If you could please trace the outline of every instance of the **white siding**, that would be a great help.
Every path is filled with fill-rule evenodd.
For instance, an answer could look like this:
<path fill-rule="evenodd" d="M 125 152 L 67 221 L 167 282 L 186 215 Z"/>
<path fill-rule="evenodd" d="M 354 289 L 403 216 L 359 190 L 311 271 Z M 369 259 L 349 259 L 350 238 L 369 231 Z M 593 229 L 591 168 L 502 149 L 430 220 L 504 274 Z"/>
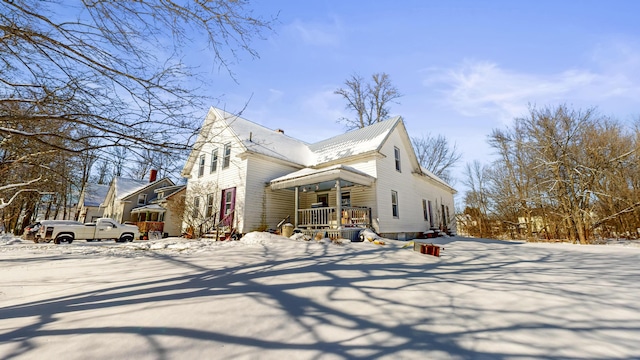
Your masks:
<path fill-rule="evenodd" d="M 252 156 L 247 159 L 246 191 L 245 208 L 244 212 L 245 220 L 244 232 L 275 228 L 278 222 L 288 215 L 290 215 L 292 223 L 294 218 L 294 191 L 286 190 L 272 191 L 268 185 L 269 181 L 297 170 L 298 168 L 280 163 L 271 161 L 267 158 L 256 156 Z"/>
<path fill-rule="evenodd" d="M 200 197 L 200 211 L 204 216 L 207 199 L 207 195 L 211 194 L 214 198 L 214 213 L 218 213 L 220 210 L 222 190 L 235 187 L 236 191 L 235 216 L 239 229 L 243 229 L 243 213 L 245 209 L 244 203 L 245 195 L 246 161 L 237 156 L 242 149 L 240 144 L 235 138 L 228 128 L 213 128 L 210 134 L 213 134 L 202 147 L 200 154 L 196 157 L 199 159 L 200 155 L 205 155 L 205 167 L 203 176 L 198 177 L 199 163 L 191 169 L 191 177 L 187 184 L 187 190 L 186 201 L 192 202 L 195 196 Z M 231 143 L 231 159 L 229 167 L 225 169 L 222 168 L 222 164 L 224 144 Z M 212 149 L 217 147 L 219 149 L 217 170 L 213 173 L 210 172 L 211 166 L 211 155 Z"/>
<path fill-rule="evenodd" d="M 267 183 L 271 180 L 299 169 L 259 155 L 249 154 L 241 154 L 244 149 L 228 128 L 215 128 L 210 132 L 215 135 L 206 142 L 197 158 L 201 155 L 205 155 L 205 168 L 203 177 L 198 177 L 198 165 L 193 167 L 187 187 L 187 199 L 192 200 L 194 195 L 200 193 L 202 210 L 204 212 L 207 194 L 213 194 L 215 198 L 214 202 L 215 212 L 219 211 L 221 199 L 221 190 L 236 187 L 235 214 L 238 226 L 238 231 L 243 233 L 274 228 L 280 220 L 288 215 L 293 217 L 294 199 L 293 192 L 285 190 L 273 192 L 268 188 Z M 222 166 L 224 145 L 231 142 L 231 163 L 229 167 L 223 170 Z M 218 164 L 215 172 L 211 174 L 211 153 L 214 148 L 218 148 Z"/>
<path fill-rule="evenodd" d="M 386 156 L 378 159 L 377 164 L 378 179 L 376 183 L 377 205 L 377 213 L 375 217 L 378 221 L 379 226 L 378 231 L 385 234 L 423 232 L 429 228 L 429 222 L 424 220 L 422 205 L 422 199 L 431 200 L 434 215 L 438 214 L 438 220 L 440 220 L 440 203 L 449 206 L 450 214 L 453 218 L 453 193 L 427 180 L 424 176 L 415 174 L 415 163 L 412 164 L 410 155 L 412 150 L 408 145 L 405 138 L 396 129 L 389 137 L 380 151 Z M 395 219 L 392 215 L 391 196 L 392 189 L 398 193 L 399 216 Z M 401 172 L 396 171 L 394 151 L 395 146 L 400 149 L 401 163 Z M 439 225 L 439 221 L 435 221 L 435 226 Z"/>
<path fill-rule="evenodd" d="M 240 220 L 238 229 L 243 233 L 274 228 L 279 221 L 288 216 L 294 219 L 295 192 L 291 190 L 282 190 L 272 191 L 268 185 L 268 181 L 299 169 L 282 161 L 251 153 L 240 154 L 244 148 L 227 128 L 221 127 L 224 123 L 219 122 L 213 124 L 210 137 L 203 145 L 199 154 L 195 154 L 195 159 L 205 156 L 203 176 L 198 177 L 199 161 L 191 168 L 187 189 L 187 201 L 192 201 L 194 194 L 200 193 L 202 210 L 204 210 L 207 194 L 215 194 L 215 212 L 220 208 L 220 194 L 223 189 L 236 187 L 236 218 Z M 382 233 L 421 232 L 428 229 L 429 222 L 423 218 L 422 199 L 431 200 L 435 226 L 439 224 L 441 213 L 441 204 L 447 205 L 453 218 L 453 195 L 450 190 L 416 173 L 416 163 L 409 139 L 404 131 L 397 127 L 389 136 L 383 145 L 380 154 L 361 155 L 344 161 L 341 165 L 350 166 L 377 179 L 372 187 L 359 186 L 343 187 L 341 191 L 351 191 L 351 206 L 365 206 L 371 208 L 374 229 Z M 305 193 L 300 192 L 300 209 L 310 208 L 312 203 L 317 201 L 317 193 L 310 191 Z M 231 167 L 222 170 L 223 148 L 227 142 L 232 142 Z M 391 198 L 392 189 L 398 193 L 399 217 L 392 217 Z M 213 148 L 218 148 L 218 161 L 217 171 L 211 174 L 211 153 Z M 400 150 L 401 172 L 396 171 L 394 151 L 395 146 Z M 324 193 L 329 193 L 329 206 L 334 206 L 336 201 L 336 191 L 332 190 Z"/>

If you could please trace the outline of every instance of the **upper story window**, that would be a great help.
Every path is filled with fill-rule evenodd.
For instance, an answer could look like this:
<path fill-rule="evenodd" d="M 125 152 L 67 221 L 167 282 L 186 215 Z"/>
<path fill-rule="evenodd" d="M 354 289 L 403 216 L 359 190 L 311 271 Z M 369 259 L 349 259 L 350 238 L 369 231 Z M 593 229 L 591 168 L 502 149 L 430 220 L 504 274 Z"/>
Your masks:
<path fill-rule="evenodd" d="M 232 144 L 228 143 L 224 145 L 223 163 L 222 168 L 224 169 L 229 167 L 231 154 L 231 145 Z"/>
<path fill-rule="evenodd" d="M 205 160 L 205 156 L 204 154 L 200 156 L 199 161 L 198 177 L 202 177 L 204 173 Z"/>
<path fill-rule="evenodd" d="M 392 189 L 391 193 L 392 213 L 392 214 L 394 218 L 398 218 L 399 217 L 398 200 L 398 195 L 397 191 L 393 191 Z"/>
<path fill-rule="evenodd" d="M 400 153 L 400 149 L 396 147 L 394 147 L 395 166 L 395 169 L 400 172 L 401 172 L 401 168 Z"/>
<path fill-rule="evenodd" d="M 214 148 L 212 151 L 211 160 L 210 173 L 214 173 L 217 169 L 218 157 L 218 148 Z"/>
<path fill-rule="evenodd" d="M 147 194 L 139 194 L 137 204 L 140 205 L 145 205 L 146 203 L 147 198 Z"/>

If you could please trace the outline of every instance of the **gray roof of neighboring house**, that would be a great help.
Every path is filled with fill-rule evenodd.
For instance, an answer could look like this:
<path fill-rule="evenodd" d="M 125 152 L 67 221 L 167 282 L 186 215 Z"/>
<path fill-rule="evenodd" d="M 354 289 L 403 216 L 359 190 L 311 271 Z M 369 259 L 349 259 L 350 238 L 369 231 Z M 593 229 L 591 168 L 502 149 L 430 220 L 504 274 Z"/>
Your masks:
<path fill-rule="evenodd" d="M 120 177 L 116 177 L 114 180 L 115 184 L 115 199 L 123 199 L 136 193 L 156 183 L 169 181 L 172 186 L 173 182 L 166 178 L 160 179 L 153 182 L 142 180 L 137 180 Z"/>
<path fill-rule="evenodd" d="M 109 185 L 105 184 L 86 184 L 84 191 L 84 195 L 83 204 L 86 207 L 98 207 L 105 199 L 109 189 Z"/>
<path fill-rule="evenodd" d="M 122 199 L 140 190 L 141 190 L 149 184 L 149 182 L 144 180 L 136 180 L 127 178 L 119 177 L 114 178 L 115 192 L 115 199 Z"/>

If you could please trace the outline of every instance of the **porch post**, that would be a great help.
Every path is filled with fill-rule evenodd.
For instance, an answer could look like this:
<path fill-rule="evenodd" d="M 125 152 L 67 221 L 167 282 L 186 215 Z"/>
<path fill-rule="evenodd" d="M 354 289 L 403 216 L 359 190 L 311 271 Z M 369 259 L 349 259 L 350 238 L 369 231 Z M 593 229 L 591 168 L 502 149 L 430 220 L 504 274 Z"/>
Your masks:
<path fill-rule="evenodd" d="M 299 210 L 299 188 L 297 185 L 295 188 L 295 195 L 294 204 L 295 209 L 294 218 L 294 228 L 296 228 L 298 227 L 299 219 L 299 214 L 298 208 Z"/>
<path fill-rule="evenodd" d="M 336 212 L 337 228 L 340 229 L 342 228 L 341 219 L 342 221 L 342 209 L 341 202 L 342 204 L 341 193 L 341 189 L 340 180 L 338 179 L 335 186 L 336 188 L 336 200 L 337 202 L 336 207 L 337 211 Z"/>

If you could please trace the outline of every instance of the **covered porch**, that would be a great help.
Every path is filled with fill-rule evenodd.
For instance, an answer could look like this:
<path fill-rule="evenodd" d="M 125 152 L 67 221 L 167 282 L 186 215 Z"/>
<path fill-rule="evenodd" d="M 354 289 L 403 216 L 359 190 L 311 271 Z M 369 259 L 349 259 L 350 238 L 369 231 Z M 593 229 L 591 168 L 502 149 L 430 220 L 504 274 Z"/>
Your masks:
<path fill-rule="evenodd" d="M 273 180 L 269 183 L 272 190 L 292 190 L 294 198 L 293 221 L 295 228 L 309 235 L 314 235 L 319 232 L 323 232 L 330 237 L 340 237 L 355 240 L 360 230 L 372 226 L 371 209 L 364 200 L 351 198 L 351 189 L 371 188 L 375 181 L 375 178 L 353 168 L 342 165 L 337 165 L 328 168 L 320 169 L 314 169 L 306 168 Z"/>
<path fill-rule="evenodd" d="M 131 222 L 137 226 L 138 226 L 142 239 L 159 238 L 163 236 L 164 230 L 164 215 L 166 211 L 162 206 L 156 204 L 152 204 L 132 209 L 131 212 Z"/>

